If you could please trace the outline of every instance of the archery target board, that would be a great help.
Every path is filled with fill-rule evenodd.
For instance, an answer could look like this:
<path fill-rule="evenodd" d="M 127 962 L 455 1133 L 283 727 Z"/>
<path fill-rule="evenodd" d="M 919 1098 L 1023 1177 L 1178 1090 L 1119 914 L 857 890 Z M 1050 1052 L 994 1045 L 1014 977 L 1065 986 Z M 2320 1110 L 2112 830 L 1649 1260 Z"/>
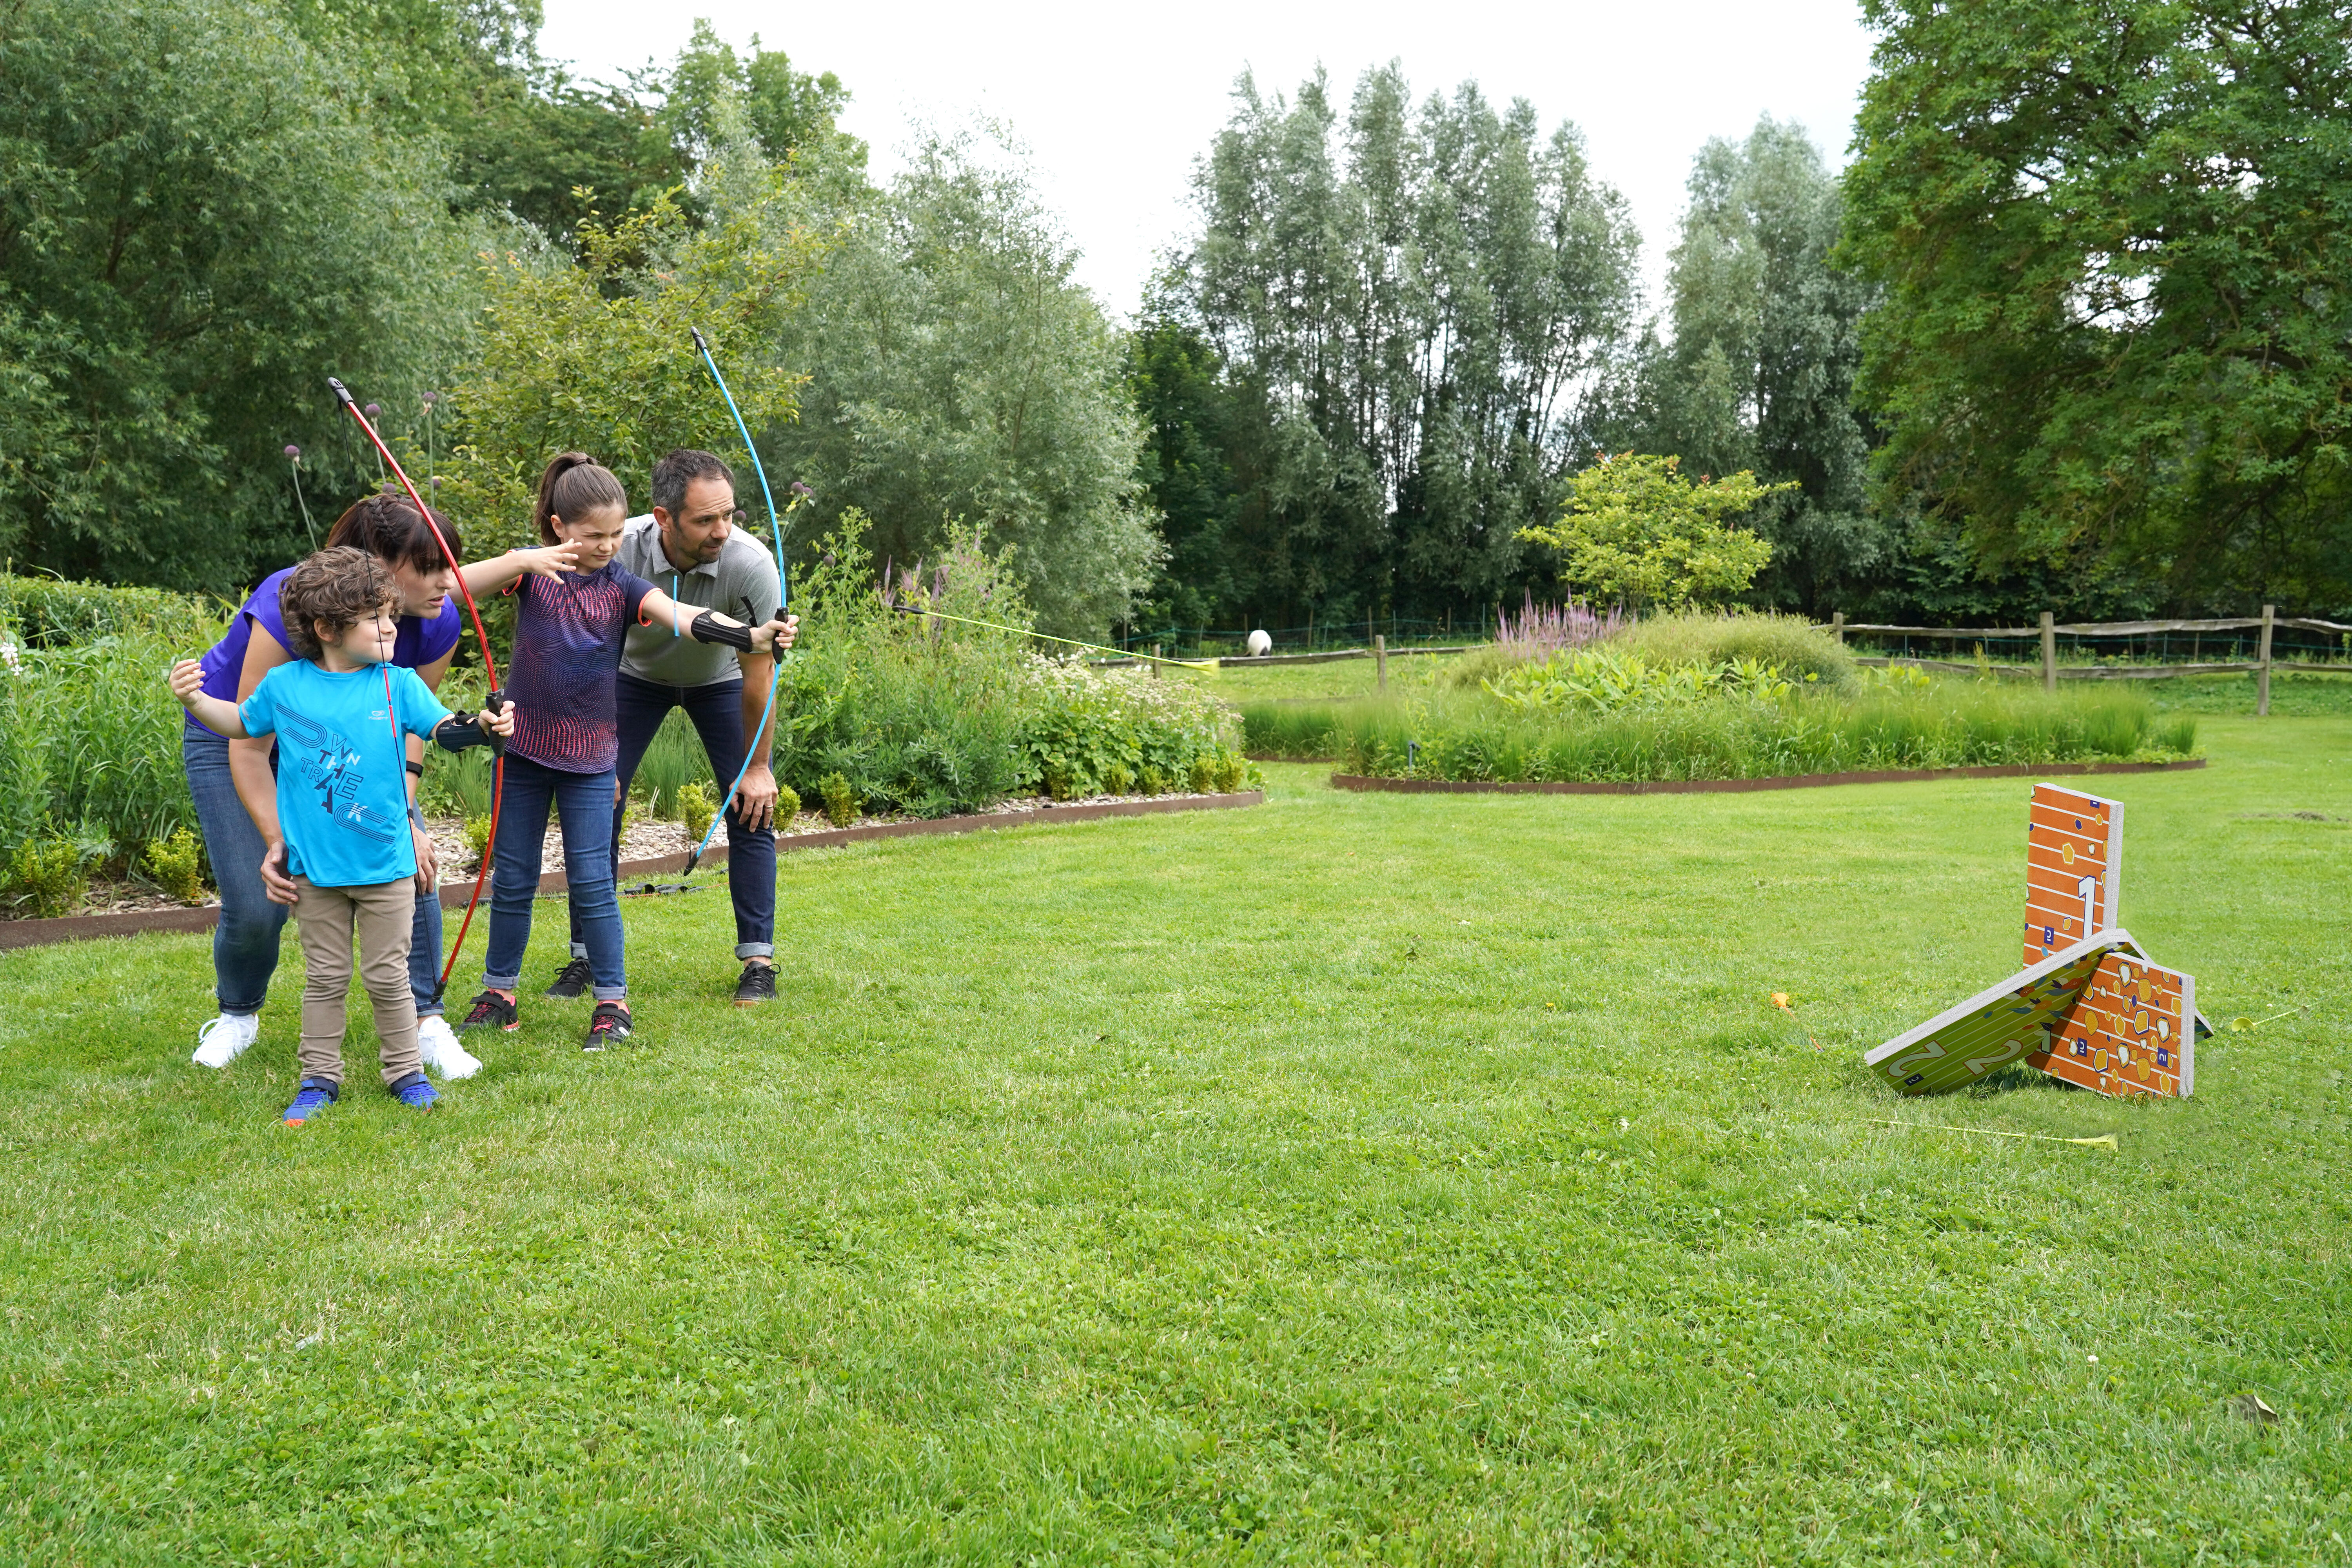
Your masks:
<path fill-rule="evenodd" d="M 2031 965 L 2117 924 L 2124 804 L 2044 782 L 2034 786 L 2029 809 L 2028 881 L 2022 963 Z"/>
<path fill-rule="evenodd" d="M 2105 952 L 2079 1000 L 2053 1029 L 2050 1048 L 2026 1058 L 2032 1065 L 2065 1081 L 2116 1098 L 2143 1094 L 2186 1098 L 2193 1091 L 2195 1013 L 2194 977 L 2147 962 L 2131 944 L 2125 944 Z"/>
<path fill-rule="evenodd" d="M 1876 1047 L 1864 1060 L 1901 1094 L 1915 1095 L 1942 1092 L 1966 1086 L 2011 1062 L 2051 1050 L 2053 1030 L 2089 988 L 2103 960 L 2116 948 L 2131 942 L 2127 931 L 2113 931 L 2072 943 L 2007 980 Z"/>

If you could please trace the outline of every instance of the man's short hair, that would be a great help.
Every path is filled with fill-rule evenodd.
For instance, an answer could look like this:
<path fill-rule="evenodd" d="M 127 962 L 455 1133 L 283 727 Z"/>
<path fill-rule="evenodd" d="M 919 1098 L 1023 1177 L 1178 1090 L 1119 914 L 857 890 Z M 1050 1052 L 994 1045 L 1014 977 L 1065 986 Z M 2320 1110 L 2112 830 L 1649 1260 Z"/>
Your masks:
<path fill-rule="evenodd" d="M 727 465 L 714 454 L 698 449 L 674 449 L 659 459 L 652 470 L 651 503 L 675 520 L 682 514 L 688 488 L 696 479 L 719 479 L 732 486 L 734 477 Z"/>
<path fill-rule="evenodd" d="M 297 657 L 314 661 L 323 658 L 323 646 L 316 633 L 315 623 L 325 622 L 334 626 L 338 635 L 380 609 L 400 604 L 399 585 L 387 564 L 365 550 L 351 546 L 334 546 L 320 551 L 296 565 L 280 588 L 280 610 L 289 648 Z"/>

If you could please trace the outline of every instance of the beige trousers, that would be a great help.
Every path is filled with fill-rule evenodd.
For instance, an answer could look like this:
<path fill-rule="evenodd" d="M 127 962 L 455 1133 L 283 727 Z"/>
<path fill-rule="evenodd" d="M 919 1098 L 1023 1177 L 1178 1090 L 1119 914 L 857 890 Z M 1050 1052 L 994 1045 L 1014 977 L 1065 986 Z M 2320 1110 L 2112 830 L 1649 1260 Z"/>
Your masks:
<path fill-rule="evenodd" d="M 421 1069 L 415 1002 L 407 970 L 416 901 L 413 878 L 371 886 L 322 889 L 298 876 L 299 897 L 295 908 L 305 965 L 301 1038 L 298 1058 L 301 1076 L 342 1083 L 341 1045 L 346 1027 L 346 1005 L 353 964 L 353 935 L 356 928 L 362 982 L 371 1000 L 379 1043 L 383 1079 L 386 1087 Z"/>

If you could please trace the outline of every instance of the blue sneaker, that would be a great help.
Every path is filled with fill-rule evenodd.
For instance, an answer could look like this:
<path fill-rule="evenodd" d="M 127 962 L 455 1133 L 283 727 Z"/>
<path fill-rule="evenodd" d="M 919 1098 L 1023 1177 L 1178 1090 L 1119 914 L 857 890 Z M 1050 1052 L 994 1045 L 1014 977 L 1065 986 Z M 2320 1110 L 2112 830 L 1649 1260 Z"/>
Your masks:
<path fill-rule="evenodd" d="M 389 1086 L 389 1091 L 404 1105 L 412 1109 L 430 1110 L 440 1097 L 421 1070 L 408 1076 Z"/>
<path fill-rule="evenodd" d="M 328 1080 L 307 1078 L 301 1080 L 297 1096 L 282 1114 L 282 1123 L 290 1126 L 301 1126 L 310 1117 L 339 1099 L 339 1085 Z"/>

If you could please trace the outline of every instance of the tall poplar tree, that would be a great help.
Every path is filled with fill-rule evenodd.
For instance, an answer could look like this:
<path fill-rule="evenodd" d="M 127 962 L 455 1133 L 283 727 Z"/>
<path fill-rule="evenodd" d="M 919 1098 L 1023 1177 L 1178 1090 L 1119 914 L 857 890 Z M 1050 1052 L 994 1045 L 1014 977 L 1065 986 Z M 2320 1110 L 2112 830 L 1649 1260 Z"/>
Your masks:
<path fill-rule="evenodd" d="M 1802 128 L 1767 117 L 1741 142 L 1711 138 L 1695 158 L 1679 242 L 1669 255 L 1668 307 L 1671 339 L 1640 354 L 1634 397 L 1612 431 L 1612 445 L 1680 456 L 1686 473 L 1724 475 L 1748 469 L 1770 481 L 1795 480 L 1800 488 L 1765 500 L 1748 524 L 1774 546 L 1771 564 L 1755 584 L 1754 598 L 1821 616 L 1848 607 L 1890 552 L 1891 540 L 1868 504 L 1868 437 L 1852 399 L 1860 357 L 1859 325 L 1870 294 L 1866 286 L 1832 264 L 1843 212 L 1837 183 Z"/>
<path fill-rule="evenodd" d="M 1202 226 L 1185 268 L 1186 307 L 1264 421 L 1248 439 L 1247 487 L 1232 536 L 1245 558 L 1255 618 L 1348 620 L 1379 609 L 1424 615 L 1482 605 L 1535 578 L 1517 530 L 1552 515 L 1571 461 L 1586 450 L 1585 400 L 1633 317 L 1636 238 L 1621 196 L 1592 178 L 1576 130 L 1564 124 L 1547 137 L 1524 100 L 1497 112 L 1471 84 L 1414 106 L 1401 68 L 1393 64 L 1360 79 L 1343 121 L 1319 73 L 1288 100 L 1265 97 L 1247 75 L 1236 86 L 1234 111 L 1195 176 Z"/>

